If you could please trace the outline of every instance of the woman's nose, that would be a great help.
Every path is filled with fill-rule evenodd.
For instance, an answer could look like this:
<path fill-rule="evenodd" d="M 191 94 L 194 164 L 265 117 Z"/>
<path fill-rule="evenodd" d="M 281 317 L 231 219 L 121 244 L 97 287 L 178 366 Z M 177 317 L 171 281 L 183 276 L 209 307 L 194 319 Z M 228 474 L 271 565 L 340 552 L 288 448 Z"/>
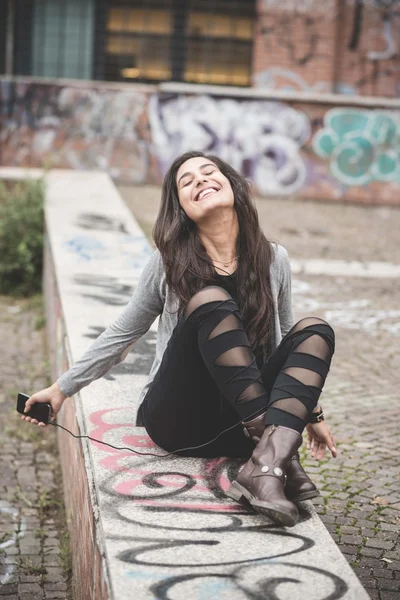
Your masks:
<path fill-rule="evenodd" d="M 208 181 L 208 177 L 204 175 L 201 175 L 197 178 L 196 187 Z"/>

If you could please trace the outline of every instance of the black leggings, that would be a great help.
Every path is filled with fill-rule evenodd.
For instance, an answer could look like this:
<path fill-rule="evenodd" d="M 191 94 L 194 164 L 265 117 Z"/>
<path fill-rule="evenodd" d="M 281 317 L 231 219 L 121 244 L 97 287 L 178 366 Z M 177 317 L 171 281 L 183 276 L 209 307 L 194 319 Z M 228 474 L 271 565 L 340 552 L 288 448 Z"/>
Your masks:
<path fill-rule="evenodd" d="M 310 317 L 303 319 L 292 328 L 266 363 L 259 370 L 242 324 L 237 304 L 223 288 L 210 285 L 194 295 L 179 320 L 166 349 L 159 369 L 141 406 L 141 417 L 148 433 L 154 442 L 165 450 L 187 456 L 211 457 L 216 456 L 249 457 L 255 445 L 244 434 L 241 424 L 266 411 L 265 424 L 283 425 L 302 432 L 320 396 L 334 351 L 334 331 L 322 318 Z M 203 448 L 181 451 L 181 449 L 204 444 Z M 235 425 L 239 424 L 212 441 L 219 433 Z"/>

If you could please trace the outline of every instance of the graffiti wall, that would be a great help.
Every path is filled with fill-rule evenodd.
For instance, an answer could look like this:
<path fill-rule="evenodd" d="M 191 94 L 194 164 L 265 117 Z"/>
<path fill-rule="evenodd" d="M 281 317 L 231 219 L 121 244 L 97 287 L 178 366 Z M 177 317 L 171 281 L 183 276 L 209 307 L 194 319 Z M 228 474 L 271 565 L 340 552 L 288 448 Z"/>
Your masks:
<path fill-rule="evenodd" d="M 255 86 L 280 89 L 396 97 L 400 96 L 400 3 L 396 0 L 329 0 L 323 2 L 316 0 L 258 0 L 253 59 L 253 82 Z"/>
<path fill-rule="evenodd" d="M 356 201 L 372 203 L 400 203 L 400 111 L 363 108 L 337 108 L 321 103 L 282 102 L 260 99 L 225 97 L 202 94 L 170 94 L 157 92 L 153 88 L 99 85 L 95 87 L 83 84 L 79 86 L 0 81 L 0 164 L 10 166 L 51 167 L 106 170 L 116 180 L 134 184 L 160 183 L 168 167 L 177 155 L 193 148 L 216 154 L 229 162 L 252 182 L 255 194 L 265 195 L 296 195 L 307 198 Z"/>

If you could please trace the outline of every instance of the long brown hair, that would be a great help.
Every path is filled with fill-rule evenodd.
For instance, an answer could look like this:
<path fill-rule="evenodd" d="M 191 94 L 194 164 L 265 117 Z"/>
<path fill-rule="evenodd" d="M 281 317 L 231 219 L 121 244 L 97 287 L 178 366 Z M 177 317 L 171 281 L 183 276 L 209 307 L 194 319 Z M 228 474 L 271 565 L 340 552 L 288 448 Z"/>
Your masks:
<path fill-rule="evenodd" d="M 190 151 L 178 157 L 173 163 L 166 174 L 163 182 L 161 204 L 153 232 L 154 241 L 162 256 L 168 286 L 178 297 L 181 312 L 193 295 L 215 279 L 215 270 L 197 232 L 197 226 L 186 214 L 180 204 L 176 179 L 178 170 L 183 163 L 192 158 L 202 157 L 214 163 L 229 181 L 234 195 L 234 205 L 238 216 L 239 230 L 236 252 L 240 257 L 236 274 L 237 300 L 243 322 L 251 344 L 254 348 L 270 342 L 274 323 L 274 310 L 270 279 L 270 265 L 273 258 L 273 249 L 261 230 L 255 205 L 250 195 L 250 187 L 247 181 L 226 162 L 215 156 L 196 151 Z"/>

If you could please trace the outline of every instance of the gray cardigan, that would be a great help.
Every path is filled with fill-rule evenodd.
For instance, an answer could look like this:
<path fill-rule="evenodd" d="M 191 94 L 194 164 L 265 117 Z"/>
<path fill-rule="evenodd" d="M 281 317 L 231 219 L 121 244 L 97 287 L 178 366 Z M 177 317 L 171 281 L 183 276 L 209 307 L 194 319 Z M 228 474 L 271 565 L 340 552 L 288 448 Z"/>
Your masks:
<path fill-rule="evenodd" d="M 139 401 L 142 401 L 159 367 L 166 347 L 178 320 L 177 311 L 178 303 L 175 295 L 166 284 L 164 268 L 160 252 L 156 250 L 147 263 L 131 299 L 116 321 L 107 328 L 95 341 L 82 357 L 66 372 L 58 380 L 61 391 L 68 397 L 73 395 L 93 381 L 103 376 L 114 366 L 124 359 L 130 347 L 147 332 L 156 318 L 160 316 L 158 328 L 155 358 L 150 371 L 148 382 L 142 391 Z M 291 293 L 291 271 L 287 251 L 282 246 L 274 244 L 275 257 L 270 268 L 275 322 L 275 348 L 279 344 L 283 336 L 289 331 L 293 324 Z"/>

